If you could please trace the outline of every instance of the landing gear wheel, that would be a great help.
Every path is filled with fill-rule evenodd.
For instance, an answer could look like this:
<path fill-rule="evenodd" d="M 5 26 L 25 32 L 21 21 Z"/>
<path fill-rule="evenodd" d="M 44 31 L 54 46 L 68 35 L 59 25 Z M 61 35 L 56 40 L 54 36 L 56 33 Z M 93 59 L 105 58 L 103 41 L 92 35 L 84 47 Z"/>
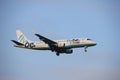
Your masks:
<path fill-rule="evenodd" d="M 59 56 L 61 54 L 57 52 L 56 55 Z"/>
<path fill-rule="evenodd" d="M 87 52 L 86 48 L 85 51 L 86 52 Z"/>

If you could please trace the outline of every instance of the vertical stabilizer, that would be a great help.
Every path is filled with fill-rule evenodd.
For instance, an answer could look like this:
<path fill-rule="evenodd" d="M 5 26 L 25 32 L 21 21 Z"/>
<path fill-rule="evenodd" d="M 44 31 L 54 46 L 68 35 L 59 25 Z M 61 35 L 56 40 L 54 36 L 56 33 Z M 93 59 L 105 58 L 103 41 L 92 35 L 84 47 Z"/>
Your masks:
<path fill-rule="evenodd" d="M 17 38 L 18 38 L 18 42 L 19 42 L 23 44 L 26 44 L 24 43 L 28 42 L 28 40 L 24 34 L 19 30 L 16 30 Z"/>

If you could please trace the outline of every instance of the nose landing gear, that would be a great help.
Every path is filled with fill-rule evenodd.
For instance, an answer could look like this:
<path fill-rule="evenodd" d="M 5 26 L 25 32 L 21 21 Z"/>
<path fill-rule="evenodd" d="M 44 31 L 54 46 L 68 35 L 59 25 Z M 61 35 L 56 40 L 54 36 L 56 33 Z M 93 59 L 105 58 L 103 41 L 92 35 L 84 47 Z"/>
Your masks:
<path fill-rule="evenodd" d="M 84 51 L 87 52 L 87 46 L 85 46 Z"/>

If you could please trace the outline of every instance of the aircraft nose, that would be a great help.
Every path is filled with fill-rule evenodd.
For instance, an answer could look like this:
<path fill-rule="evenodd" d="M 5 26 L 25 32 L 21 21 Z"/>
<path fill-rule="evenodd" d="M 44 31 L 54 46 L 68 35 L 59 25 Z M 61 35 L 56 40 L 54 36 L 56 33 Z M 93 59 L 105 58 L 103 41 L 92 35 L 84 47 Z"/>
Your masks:
<path fill-rule="evenodd" d="M 92 41 L 92 43 L 94 46 L 98 44 L 97 43 Z"/>
<path fill-rule="evenodd" d="M 97 43 L 94 44 L 97 45 Z"/>
<path fill-rule="evenodd" d="M 95 45 L 97 45 L 97 43 L 95 42 L 92 43 Z"/>

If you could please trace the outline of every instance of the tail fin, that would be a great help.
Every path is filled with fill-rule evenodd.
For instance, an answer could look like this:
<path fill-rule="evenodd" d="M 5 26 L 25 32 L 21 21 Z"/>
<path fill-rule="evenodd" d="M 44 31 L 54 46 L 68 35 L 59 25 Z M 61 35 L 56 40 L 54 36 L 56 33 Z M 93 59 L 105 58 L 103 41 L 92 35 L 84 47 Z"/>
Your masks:
<path fill-rule="evenodd" d="M 19 42 L 23 44 L 26 44 L 24 43 L 28 42 L 28 40 L 24 34 L 19 30 L 16 30 L 17 38 L 18 38 L 18 42 Z"/>

